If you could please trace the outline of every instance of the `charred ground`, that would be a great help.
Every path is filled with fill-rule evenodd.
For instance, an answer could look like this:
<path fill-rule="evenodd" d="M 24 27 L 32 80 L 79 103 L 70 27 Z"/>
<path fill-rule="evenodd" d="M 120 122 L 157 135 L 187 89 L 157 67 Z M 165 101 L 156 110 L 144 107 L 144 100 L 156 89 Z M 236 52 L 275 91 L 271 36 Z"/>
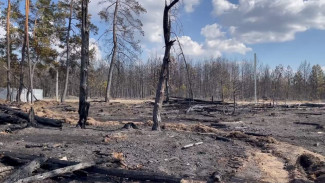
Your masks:
<path fill-rule="evenodd" d="M 92 101 L 88 120 L 89 126 L 85 130 L 74 128 L 78 118 L 77 111 L 78 103 L 74 102 L 63 104 L 41 101 L 34 104 L 35 115 L 66 121 L 61 129 L 53 128 L 37 128 L 31 127 L 9 132 L 13 125 L 2 121 L 0 126 L 1 130 L 1 137 L 2 167 L 13 167 L 17 170 L 21 165 L 9 164 L 8 157 L 28 160 L 41 154 L 48 158 L 70 162 L 79 162 L 96 161 L 100 167 L 133 170 L 137 172 L 151 172 L 190 180 L 236 182 L 288 182 L 301 181 L 310 182 L 314 181 L 323 182 L 325 172 L 324 163 L 325 157 L 324 122 L 325 108 L 321 105 L 284 105 L 273 108 L 268 105 L 238 105 L 235 114 L 231 114 L 232 109 L 231 105 L 218 102 L 210 102 L 197 100 L 193 102 L 175 98 L 164 104 L 162 118 L 164 123 L 162 132 L 151 132 L 152 101 L 133 101 L 121 100 L 108 103 Z M 79 182 L 103 182 L 108 181 L 115 182 L 132 181 L 128 179 L 122 179 L 103 173 L 99 174 L 87 169 L 82 173 L 71 173 L 58 176 L 47 181 L 52 182 L 68 182 L 72 180 Z M 18 107 L 27 113 L 29 105 L 6 104 L 7 106 Z M 44 172 L 57 168 L 52 166 L 43 166 L 37 172 Z M 0 173 L 4 181 L 14 170 Z M 198 145 L 186 148 L 183 146 L 198 143 Z M 133 129 L 131 124 L 135 124 L 138 129 Z M 0 114 L 6 114 L 3 109 Z"/>

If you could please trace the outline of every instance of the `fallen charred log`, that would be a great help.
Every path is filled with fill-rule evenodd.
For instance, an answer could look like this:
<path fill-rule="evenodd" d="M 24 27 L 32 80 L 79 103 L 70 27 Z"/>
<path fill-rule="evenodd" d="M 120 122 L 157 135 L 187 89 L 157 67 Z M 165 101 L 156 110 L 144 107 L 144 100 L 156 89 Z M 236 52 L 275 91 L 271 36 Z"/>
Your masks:
<path fill-rule="evenodd" d="M 128 170 L 115 168 L 111 168 L 99 166 L 102 162 L 98 162 L 93 164 L 84 164 L 88 166 L 81 166 L 81 168 L 88 173 L 92 173 L 106 175 L 116 177 L 124 178 L 128 178 L 133 180 L 146 181 L 158 182 L 177 183 L 181 182 L 182 178 L 168 175 L 164 175 L 163 173 L 145 172 L 146 171 Z M 50 170 L 50 172 L 45 172 L 45 173 L 29 177 L 20 178 L 21 182 L 30 181 L 43 180 L 42 177 L 48 178 L 62 175 L 62 174 L 71 172 L 75 170 L 75 167 L 79 167 L 80 163 L 76 162 L 59 160 L 57 159 L 50 158 L 42 164 L 41 168 L 44 170 Z M 28 166 L 29 162 L 30 162 L 38 158 L 34 155 L 27 155 L 9 152 L 0 152 L 0 159 L 3 164 L 10 166 L 20 166 L 26 164 L 28 164 L 24 166 Z"/>
<path fill-rule="evenodd" d="M 189 104 L 187 103 L 196 104 L 230 104 L 222 101 L 210 101 L 199 99 L 184 98 L 180 97 L 171 97 L 169 101 L 169 103 L 180 103 Z"/>
<path fill-rule="evenodd" d="M 299 122 L 294 122 L 294 124 L 303 125 L 311 126 L 315 126 L 317 130 L 318 129 L 324 129 L 324 125 L 323 127 L 322 125 L 317 123 L 313 123 Z"/>
<path fill-rule="evenodd" d="M 17 170 L 6 179 L 3 183 L 10 183 L 15 182 L 21 179 L 31 176 L 33 172 L 39 168 L 40 168 L 41 164 L 45 162 L 48 159 L 44 157 L 40 157 L 42 158 L 37 158 L 32 161 L 26 165 L 25 165 Z"/>
<path fill-rule="evenodd" d="M 27 121 L 30 122 L 30 114 L 25 113 L 19 110 L 14 109 L 7 107 L 3 105 L 0 105 L 0 111 L 2 111 L 5 113 L 0 113 L 0 122 L 15 123 L 19 123 L 23 122 L 23 123 Z M 46 126 L 55 127 L 61 128 L 63 122 L 60 120 L 46 118 L 33 115 L 34 120 L 37 122 L 36 123 Z"/>

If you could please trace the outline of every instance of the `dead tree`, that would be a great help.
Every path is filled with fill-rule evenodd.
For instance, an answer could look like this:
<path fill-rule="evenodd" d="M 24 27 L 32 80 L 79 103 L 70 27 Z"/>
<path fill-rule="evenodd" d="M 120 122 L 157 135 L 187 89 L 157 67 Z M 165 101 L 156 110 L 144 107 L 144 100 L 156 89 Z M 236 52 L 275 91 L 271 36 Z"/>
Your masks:
<path fill-rule="evenodd" d="M 179 40 L 177 34 L 176 37 L 181 53 L 179 54 L 183 56 L 181 57 L 183 57 L 186 69 L 188 82 L 189 84 L 190 95 L 190 99 L 192 100 L 194 99 L 194 95 L 192 87 L 192 83 L 190 75 L 189 67 L 187 62 L 186 59 L 185 54 L 184 54 L 182 46 Z"/>
<path fill-rule="evenodd" d="M 79 120 L 77 126 L 80 126 L 81 128 L 85 128 L 85 126 L 87 119 L 89 107 L 90 105 L 88 101 L 87 103 L 87 85 L 88 75 L 89 55 L 89 24 L 87 16 L 88 14 L 88 6 L 89 0 L 82 0 L 82 23 L 81 30 L 82 40 L 81 57 L 80 78 L 80 83 L 79 104 L 79 111 L 78 109 L 79 116 Z"/>
<path fill-rule="evenodd" d="M 169 14 L 170 9 L 180 0 L 173 0 L 168 6 L 166 1 L 164 10 L 163 23 L 164 38 L 165 44 L 165 50 L 162 67 L 161 68 L 159 80 L 156 92 L 156 96 L 154 105 L 153 114 L 153 120 L 154 124 L 153 125 L 152 130 L 156 130 L 159 131 L 160 129 L 161 118 L 160 113 L 161 112 L 164 95 L 165 86 L 164 83 L 167 77 L 166 71 L 170 61 L 170 51 L 175 41 L 175 40 L 170 41 L 171 29 L 171 22 Z"/>
<path fill-rule="evenodd" d="M 7 99 L 8 101 L 12 101 L 11 92 L 11 75 L 10 71 L 11 61 L 10 55 L 11 57 L 10 50 L 10 18 L 11 4 L 10 0 L 8 0 L 7 17 Z"/>

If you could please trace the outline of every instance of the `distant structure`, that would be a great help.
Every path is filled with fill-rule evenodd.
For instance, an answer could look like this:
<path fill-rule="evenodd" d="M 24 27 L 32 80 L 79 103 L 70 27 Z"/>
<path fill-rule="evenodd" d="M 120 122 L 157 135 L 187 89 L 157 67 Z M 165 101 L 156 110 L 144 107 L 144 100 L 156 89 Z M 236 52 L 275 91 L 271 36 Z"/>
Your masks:
<path fill-rule="evenodd" d="M 42 100 L 43 98 L 43 90 L 41 89 L 33 89 L 34 97 L 34 102 L 37 98 L 37 100 Z M 7 88 L 0 88 L 0 99 L 6 100 L 7 96 Z M 23 89 L 21 95 L 21 101 L 23 102 L 27 102 L 27 89 Z M 16 101 L 17 90 L 16 88 L 12 88 L 12 97 L 13 101 Z"/>

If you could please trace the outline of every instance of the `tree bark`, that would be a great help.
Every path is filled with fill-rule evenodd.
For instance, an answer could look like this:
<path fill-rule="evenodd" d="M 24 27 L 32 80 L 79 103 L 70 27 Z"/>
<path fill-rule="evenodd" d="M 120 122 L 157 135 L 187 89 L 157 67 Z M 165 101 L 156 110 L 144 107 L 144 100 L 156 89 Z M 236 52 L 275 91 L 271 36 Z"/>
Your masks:
<path fill-rule="evenodd" d="M 58 120 L 52 119 L 36 116 L 34 116 L 34 118 L 38 124 L 44 125 L 46 126 L 57 127 L 61 128 L 62 126 L 62 121 Z M 15 110 L 11 108 L 1 105 L 0 106 L 0 110 L 7 111 L 10 113 L 8 114 L 12 114 L 16 116 L 25 120 L 29 121 L 29 115 L 21 111 L 17 110 Z M 8 122 L 10 122 L 9 120 Z"/>
<path fill-rule="evenodd" d="M 22 49 L 22 54 L 20 66 L 20 70 L 19 87 L 17 94 L 16 99 L 17 102 L 21 102 L 21 97 L 22 91 L 24 87 L 24 66 L 25 58 L 26 42 L 26 35 L 25 33 L 24 38 Z"/>
<path fill-rule="evenodd" d="M 190 75 L 189 67 L 185 57 L 185 54 L 184 54 L 182 46 L 177 36 L 176 37 L 177 41 L 180 48 L 181 54 L 184 60 L 185 65 L 187 74 L 187 77 L 189 85 L 190 94 L 189 98 L 193 99 L 192 100 L 194 99 L 194 95 L 192 87 L 192 83 Z"/>
<path fill-rule="evenodd" d="M 67 59 L 66 60 L 66 72 L 65 83 L 63 91 L 61 98 L 61 103 L 63 103 L 65 102 L 68 86 L 69 81 L 69 77 L 70 61 L 69 62 L 70 52 L 69 44 L 70 38 L 71 24 L 72 20 L 73 6 L 73 0 L 71 0 L 70 3 L 70 10 L 68 26 L 67 34 L 66 39 L 66 44 L 67 48 L 66 55 Z"/>
<path fill-rule="evenodd" d="M 89 58 L 89 33 L 88 12 L 88 6 L 89 0 L 82 0 L 82 25 L 81 29 L 82 41 L 82 46 L 80 74 L 80 83 L 79 104 L 79 111 L 78 109 L 79 117 L 79 121 L 77 126 L 80 126 L 81 128 L 85 128 L 85 126 L 87 119 L 89 107 L 89 103 L 87 101 L 88 96 L 87 93 L 88 72 Z"/>
<path fill-rule="evenodd" d="M 59 80 L 58 82 L 59 78 L 59 72 L 57 68 L 56 70 L 56 101 L 59 101 Z"/>
<path fill-rule="evenodd" d="M 21 179 L 16 182 L 17 183 L 27 183 L 39 181 L 45 180 L 45 179 L 54 177 L 67 173 L 72 172 L 83 169 L 91 167 L 95 165 L 95 163 L 91 162 L 89 163 L 79 163 L 79 164 L 66 167 L 62 168 L 47 172 L 43 173 L 33 176 Z"/>
<path fill-rule="evenodd" d="M 169 102 L 170 88 L 169 82 L 170 76 L 170 65 L 171 64 L 167 63 L 167 69 L 166 84 L 166 97 L 165 101 L 168 102 Z"/>
<path fill-rule="evenodd" d="M 48 159 L 43 157 L 42 158 L 38 158 L 32 161 L 28 164 L 22 167 L 8 177 L 4 182 L 5 183 L 10 183 L 18 181 L 20 179 L 28 177 L 33 174 L 32 173 L 32 172 L 39 168 L 40 168 L 41 164 L 45 162 Z"/>
<path fill-rule="evenodd" d="M 165 81 L 167 76 L 166 72 L 168 65 L 170 61 L 170 50 L 172 46 L 175 41 L 170 41 L 171 27 L 171 21 L 169 15 L 169 10 L 180 0 L 174 0 L 168 7 L 166 3 L 164 10 L 163 25 L 163 26 L 165 45 L 165 50 L 162 67 L 161 68 L 159 80 L 156 92 L 156 96 L 154 105 L 153 114 L 153 120 L 154 124 L 153 125 L 152 130 L 160 131 L 161 116 L 160 114 L 161 112 L 164 95 L 164 91 L 165 87 L 164 82 Z"/>
<path fill-rule="evenodd" d="M 10 20 L 11 4 L 10 0 L 8 0 L 7 17 L 7 101 L 12 101 L 11 92 L 11 75 L 10 71 L 11 67 L 11 58 L 10 41 Z"/>
<path fill-rule="evenodd" d="M 29 83 L 30 99 L 30 103 L 33 103 L 33 87 L 32 70 L 32 64 L 30 59 L 29 48 L 29 25 L 28 27 L 29 19 L 29 10 L 30 2 L 29 0 L 25 0 L 26 19 L 25 24 L 26 43 L 27 51 L 27 59 L 29 67 Z"/>
<path fill-rule="evenodd" d="M 109 102 L 111 98 L 110 93 L 111 92 L 112 80 L 113 70 L 115 62 L 116 55 L 117 49 L 117 37 L 116 33 L 117 29 L 117 17 L 119 0 L 116 0 L 115 5 L 114 15 L 113 22 L 113 50 L 109 71 L 108 76 L 107 85 L 106 89 L 105 102 Z"/>

